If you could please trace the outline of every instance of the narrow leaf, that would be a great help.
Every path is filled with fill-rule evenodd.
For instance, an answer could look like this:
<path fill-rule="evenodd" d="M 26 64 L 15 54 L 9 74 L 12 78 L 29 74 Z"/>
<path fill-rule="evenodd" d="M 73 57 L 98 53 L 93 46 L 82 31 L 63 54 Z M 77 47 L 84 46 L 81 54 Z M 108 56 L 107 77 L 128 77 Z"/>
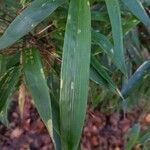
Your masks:
<path fill-rule="evenodd" d="M 59 89 L 60 87 L 59 78 L 55 75 L 51 73 L 48 78 L 48 82 L 47 80 L 48 84 L 51 98 L 52 111 L 53 117 L 53 123 L 55 127 L 55 130 L 56 128 L 59 135 L 60 133 L 60 118 L 59 103 L 59 97 L 60 89 Z"/>
<path fill-rule="evenodd" d="M 3 107 L 4 107 L 7 100 L 12 93 L 18 80 L 20 73 L 20 71 L 19 67 L 12 67 L 14 68 L 10 68 L 0 79 L 0 111 L 1 111 Z"/>
<path fill-rule="evenodd" d="M 19 67 L 13 67 L 9 69 L 0 79 L 0 121 L 7 126 L 8 126 L 8 109 L 10 105 L 10 97 L 11 95 L 15 90 L 16 85 L 19 80 L 20 72 L 20 71 Z"/>
<path fill-rule="evenodd" d="M 111 43 L 107 37 L 99 32 L 97 32 L 94 30 L 92 30 L 92 39 L 93 43 L 98 45 L 103 49 L 106 54 L 107 54 L 115 61 L 114 55 L 114 51 L 112 43 Z"/>
<path fill-rule="evenodd" d="M 103 67 L 98 61 L 96 58 L 92 57 L 91 62 L 91 64 L 95 71 L 98 73 L 99 77 L 98 84 L 100 81 L 99 80 L 101 80 L 101 83 L 106 87 L 109 89 L 110 89 L 114 92 L 117 91 L 117 87 L 110 77 L 109 76 L 108 74 Z"/>
<path fill-rule="evenodd" d="M 54 133 L 54 138 L 56 145 L 56 150 L 61 150 L 61 146 L 60 133 L 60 116 L 59 101 L 60 86 L 60 82 L 59 82 L 60 80 L 57 75 L 52 72 L 51 71 L 48 77 L 48 80 L 47 80 L 50 92 L 51 99 L 52 111 L 53 126 L 56 128 L 53 129 Z"/>
<path fill-rule="evenodd" d="M 84 122 L 86 108 L 88 89 L 89 73 L 90 63 L 91 29 L 91 24 L 90 5 L 88 0 L 71 0 L 70 3 L 67 22 L 66 29 L 64 44 L 63 53 L 62 65 L 61 76 L 60 102 L 60 108 L 61 128 L 62 150 L 77 150 Z"/>
<path fill-rule="evenodd" d="M 15 19 L 9 26 L 6 30 L 5 32 L 0 39 L 0 49 L 2 49 L 12 45 L 13 44 L 22 37 L 29 32 L 42 21 L 51 14 L 51 13 L 65 2 L 65 0 L 35 0 L 35 1 L 31 3 L 31 5 L 24 10 L 20 15 L 15 18 Z"/>
<path fill-rule="evenodd" d="M 24 60 L 23 68 L 25 76 L 25 80 L 27 87 L 31 93 L 32 96 L 34 100 L 35 105 L 40 115 L 40 116 L 45 124 L 50 134 L 52 135 L 52 129 L 53 131 L 52 124 L 52 116 L 51 103 L 50 98 L 49 91 L 45 77 L 42 66 L 41 61 L 38 50 L 33 48 L 31 49 L 25 49 L 23 53 L 23 62 Z"/>
<path fill-rule="evenodd" d="M 129 79 L 123 86 L 123 88 L 121 92 L 124 97 L 126 98 L 130 95 L 129 94 L 133 92 L 133 91 L 137 86 L 140 82 L 140 81 L 144 76 L 150 72 L 150 61 L 147 61 L 143 63 L 137 70 Z"/>
<path fill-rule="evenodd" d="M 146 12 L 143 6 L 142 5 L 141 1 L 139 0 L 122 0 L 122 1 L 129 9 L 139 20 L 145 24 L 145 26 L 147 26 L 150 30 L 149 25 L 150 27 L 150 18 Z"/>
<path fill-rule="evenodd" d="M 121 14 L 120 10 L 119 1 L 117 0 L 105 0 L 106 2 L 107 7 L 111 23 L 112 28 L 112 32 L 114 44 L 114 56 L 116 60 L 118 63 L 120 69 L 125 75 L 126 73 L 126 68 L 124 55 L 123 42 L 123 34 L 121 20 Z"/>
<path fill-rule="evenodd" d="M 150 141 L 150 132 L 145 133 L 139 140 L 140 145 L 141 144 L 145 144 L 146 142 Z"/>
<path fill-rule="evenodd" d="M 140 131 L 140 125 L 139 124 L 135 124 L 130 130 L 128 134 L 129 140 L 127 144 L 126 145 L 125 150 L 131 150 L 138 140 L 139 135 Z"/>
<path fill-rule="evenodd" d="M 7 60 L 5 55 L 1 55 L 0 53 L 0 76 L 1 76 L 6 72 L 6 68 Z"/>

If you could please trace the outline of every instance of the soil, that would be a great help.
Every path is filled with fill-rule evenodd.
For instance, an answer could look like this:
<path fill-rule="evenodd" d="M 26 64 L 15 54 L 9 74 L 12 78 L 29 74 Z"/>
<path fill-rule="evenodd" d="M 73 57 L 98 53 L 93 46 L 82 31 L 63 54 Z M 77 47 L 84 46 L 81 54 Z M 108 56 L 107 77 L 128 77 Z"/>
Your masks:
<path fill-rule="evenodd" d="M 150 117 L 149 113 L 141 122 L 141 115 L 143 111 L 142 108 L 138 107 L 129 112 L 124 116 L 122 112 L 116 113 L 118 112 L 112 113 L 105 113 L 98 110 L 93 110 L 89 104 L 87 111 L 85 124 L 82 135 L 81 142 L 81 149 L 86 150 L 123 150 L 127 140 L 126 140 L 125 136 L 129 128 L 136 122 L 140 122 L 144 130 L 145 124 L 150 122 Z M 8 116 L 9 122 L 9 127 L 4 126 L 1 122 L 0 127 L 0 150 L 54 150 L 52 142 L 44 125 L 39 116 L 36 110 L 33 106 L 30 101 L 30 97 L 26 97 L 26 101 L 23 115 L 23 119 L 20 118 L 18 104 L 17 100 L 13 100 L 10 109 Z M 133 148 L 136 150 L 141 150 L 138 148 Z"/>

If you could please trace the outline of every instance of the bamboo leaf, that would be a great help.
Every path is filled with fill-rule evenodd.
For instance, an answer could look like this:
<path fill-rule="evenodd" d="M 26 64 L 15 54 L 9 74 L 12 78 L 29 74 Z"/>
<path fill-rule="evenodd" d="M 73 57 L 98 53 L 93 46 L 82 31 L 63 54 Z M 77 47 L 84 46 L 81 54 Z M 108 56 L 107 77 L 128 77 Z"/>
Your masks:
<path fill-rule="evenodd" d="M 99 80 L 97 79 L 97 81 L 100 85 L 100 82 L 102 84 L 109 89 L 110 89 L 114 92 L 115 92 L 119 91 L 117 90 L 117 86 L 115 84 L 109 76 L 107 72 L 105 71 L 104 67 L 100 64 L 96 58 L 92 57 L 91 62 L 91 64 L 94 71 L 95 69 L 95 71 L 99 76 Z M 98 79 L 98 76 L 97 76 L 97 77 Z M 94 78 L 96 79 L 96 77 Z"/>
<path fill-rule="evenodd" d="M 48 78 L 48 82 L 47 80 L 48 84 L 51 98 L 52 111 L 53 117 L 53 123 L 55 127 L 56 129 L 57 127 L 57 131 L 59 135 L 60 133 L 60 118 L 59 103 L 59 99 L 60 87 L 59 78 L 55 75 L 52 73 L 50 73 Z"/>
<path fill-rule="evenodd" d="M 147 142 L 150 141 L 150 132 L 145 133 L 141 138 L 140 136 L 139 143 L 143 145 Z"/>
<path fill-rule="evenodd" d="M 110 77 L 105 68 L 103 68 L 105 67 L 101 65 L 96 58 L 92 57 L 91 62 L 91 67 L 92 65 L 90 72 L 90 76 L 92 80 L 93 80 L 97 83 L 102 85 L 110 90 L 115 93 L 119 95 L 117 96 L 120 96 L 121 99 L 124 100 L 124 98 L 121 93 L 117 86 L 114 82 Z"/>
<path fill-rule="evenodd" d="M 23 68 L 25 76 L 25 80 L 27 87 L 31 93 L 32 96 L 34 100 L 35 105 L 38 111 L 40 116 L 45 124 L 48 130 L 52 137 L 52 129 L 53 131 L 52 122 L 52 115 L 51 102 L 48 88 L 47 84 L 43 70 L 42 66 L 41 61 L 38 50 L 34 48 L 31 49 L 25 49 L 23 53 L 23 62 L 24 60 Z"/>
<path fill-rule="evenodd" d="M 7 60 L 6 62 L 6 56 L 0 54 L 0 76 L 1 76 L 5 73 L 6 69 L 6 64 Z"/>
<path fill-rule="evenodd" d="M 42 21 L 51 14 L 51 13 L 65 2 L 65 0 L 36 0 L 18 16 L 15 19 L 9 26 L 6 30 L 5 32 L 0 39 L 0 49 L 2 49 L 12 45 L 13 44 L 22 37 L 29 32 Z"/>
<path fill-rule="evenodd" d="M 142 5 L 141 1 L 139 0 L 122 0 L 122 1 L 129 9 L 139 20 L 145 24 L 145 26 L 147 26 L 150 30 L 149 25 L 150 27 L 150 18 L 146 12 L 143 6 Z"/>
<path fill-rule="evenodd" d="M 19 74 L 20 71 L 19 67 L 13 67 L 9 69 L 0 79 L 0 111 L 1 111 L 3 107 L 4 107 L 6 102 L 8 98 L 12 93 L 17 82 L 19 77 L 20 73 Z"/>
<path fill-rule="evenodd" d="M 114 52 L 113 54 L 114 50 L 113 45 L 112 44 L 107 37 L 99 32 L 97 32 L 94 30 L 92 30 L 92 40 L 94 43 L 95 44 L 99 45 L 104 51 L 104 52 L 110 56 L 114 61 L 115 63 Z"/>
<path fill-rule="evenodd" d="M 123 42 L 123 36 L 121 20 L 121 15 L 120 8 L 118 0 L 105 0 L 106 2 L 107 7 L 111 23 L 112 28 L 112 32 L 114 44 L 114 51 L 113 51 L 115 59 L 118 63 L 120 69 L 125 75 L 126 73 L 126 68 L 124 55 Z"/>
<path fill-rule="evenodd" d="M 127 144 L 126 145 L 125 150 L 131 150 L 133 148 L 134 144 L 136 144 L 137 141 L 140 133 L 140 125 L 139 124 L 135 124 L 130 130 L 128 134 L 129 140 Z"/>
<path fill-rule="evenodd" d="M 60 84 L 58 76 L 51 72 L 50 73 L 48 77 L 48 84 L 50 92 L 51 100 L 52 110 L 53 122 L 53 126 L 55 126 L 55 129 L 53 129 L 54 133 L 54 138 L 56 145 L 56 150 L 61 150 L 61 146 L 60 133 L 60 116 L 59 101 L 60 85 Z"/>
<path fill-rule="evenodd" d="M 147 74 L 149 74 L 150 70 L 150 61 L 147 61 L 143 63 L 137 70 L 129 79 L 124 85 L 122 91 L 121 90 L 122 95 L 126 98 L 130 95 L 129 94 L 133 92 L 133 91 L 137 86 L 140 82 L 141 79 Z"/>
<path fill-rule="evenodd" d="M 71 0 L 70 3 L 67 21 L 65 37 L 64 43 L 63 54 L 62 64 L 61 77 L 60 102 L 60 109 L 61 127 L 60 125 L 61 134 L 62 150 L 77 150 L 81 134 L 85 116 L 87 99 L 89 74 L 90 63 L 91 29 L 91 24 L 90 5 L 88 0 Z"/>
<path fill-rule="evenodd" d="M 20 68 L 18 67 L 13 67 L 9 69 L 0 79 L 0 118 L 1 122 L 5 124 L 7 126 L 8 126 L 7 111 L 10 103 L 10 99 L 9 99 L 12 93 L 14 92 L 15 88 L 16 85 L 19 80 L 20 72 Z"/>

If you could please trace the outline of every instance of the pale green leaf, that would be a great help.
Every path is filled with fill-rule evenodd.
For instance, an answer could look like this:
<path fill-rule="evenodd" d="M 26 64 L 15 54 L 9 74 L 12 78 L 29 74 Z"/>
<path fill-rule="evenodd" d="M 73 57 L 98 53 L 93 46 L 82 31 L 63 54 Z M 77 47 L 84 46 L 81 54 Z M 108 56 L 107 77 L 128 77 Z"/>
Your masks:
<path fill-rule="evenodd" d="M 142 7 L 142 2 L 139 0 L 122 0 L 122 1 L 129 9 L 139 20 L 145 24 L 145 26 L 147 26 L 150 30 L 149 26 L 150 28 L 150 18 L 146 12 L 143 6 Z"/>

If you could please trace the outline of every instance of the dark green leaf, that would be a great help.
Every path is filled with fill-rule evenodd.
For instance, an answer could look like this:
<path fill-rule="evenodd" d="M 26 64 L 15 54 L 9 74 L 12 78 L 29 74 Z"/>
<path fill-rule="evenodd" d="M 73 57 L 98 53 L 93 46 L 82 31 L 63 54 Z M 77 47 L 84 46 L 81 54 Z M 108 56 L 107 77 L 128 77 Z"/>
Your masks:
<path fill-rule="evenodd" d="M 140 136 L 139 142 L 140 144 L 144 144 L 150 140 L 150 132 L 145 133 L 141 138 Z"/>
<path fill-rule="evenodd" d="M 54 134 L 54 138 L 56 145 L 56 150 L 61 150 L 61 146 L 60 133 L 60 116 L 59 101 L 60 85 L 59 78 L 55 74 L 51 72 L 49 75 L 48 80 L 48 87 L 49 85 L 51 99 L 52 111 L 53 126 L 55 126 L 55 128 L 53 128 Z"/>
<path fill-rule="evenodd" d="M 95 78 L 93 79 L 97 80 L 97 83 L 101 84 L 114 92 L 118 94 L 122 99 L 122 96 L 117 87 L 113 81 L 110 77 L 105 68 L 100 64 L 96 58 L 92 57 L 91 61 L 92 69 L 93 67 L 93 72 L 95 76 Z M 99 80 L 97 79 L 98 77 L 99 75 Z"/>
<path fill-rule="evenodd" d="M 19 67 L 12 67 L 14 68 L 10 68 L 0 79 L 0 109 L 1 107 L 0 112 L 0 121 L 7 126 L 8 126 L 8 111 L 10 104 L 10 98 L 11 94 L 15 91 L 15 87 L 17 83 L 19 80 L 20 71 Z"/>
<path fill-rule="evenodd" d="M 116 59 L 117 64 L 122 72 L 125 74 L 126 74 L 126 68 L 124 55 L 123 42 L 123 36 L 121 20 L 121 16 L 119 2 L 118 0 L 105 0 L 106 2 L 107 7 L 111 23 L 112 28 L 112 32 L 114 44 L 114 50 L 113 50 L 115 61 Z"/>
<path fill-rule="evenodd" d="M 135 124 L 130 130 L 128 134 L 129 140 L 126 145 L 125 148 L 125 150 L 131 150 L 138 140 L 139 135 L 140 131 L 140 125 L 139 124 Z"/>
<path fill-rule="evenodd" d="M 51 13 L 65 2 L 65 0 L 36 0 L 18 16 L 15 19 L 9 26 L 6 30 L 2 37 L 0 39 L 0 49 L 6 48 L 14 43 L 22 37 L 29 32 L 42 21 L 51 14 Z"/>
<path fill-rule="evenodd" d="M 62 66 L 61 75 L 61 79 L 60 102 L 60 108 L 61 128 L 60 126 L 61 131 L 62 149 L 65 150 L 77 150 L 80 139 L 81 134 L 85 116 L 87 99 L 88 89 L 89 73 L 90 63 L 91 29 L 91 24 L 90 5 L 88 0 L 71 0 L 70 3 L 67 22 L 66 29 L 64 44 L 63 53 Z"/>
<path fill-rule="evenodd" d="M 124 85 L 122 90 L 121 92 L 124 97 L 127 98 L 129 94 L 133 92 L 133 91 L 137 86 L 139 83 L 139 82 L 144 76 L 150 72 L 150 61 L 147 61 L 143 63 L 137 70 L 129 79 Z"/>
<path fill-rule="evenodd" d="M 34 48 L 30 49 L 25 49 L 23 52 L 23 68 L 25 76 L 25 80 L 27 87 L 31 93 L 32 96 L 34 100 L 35 105 L 40 115 L 40 116 L 45 124 L 50 134 L 52 135 L 53 128 L 52 123 L 52 115 L 51 102 L 50 98 L 49 91 L 45 77 L 42 66 L 41 61 L 41 59 L 38 50 Z"/>
<path fill-rule="evenodd" d="M 7 57 L 5 56 L 0 54 L 0 76 L 2 76 L 5 72 L 6 71 Z"/>
<path fill-rule="evenodd" d="M 14 68 L 10 68 L 0 79 L 0 111 L 1 111 L 3 107 L 4 107 L 7 100 L 12 93 L 14 89 L 17 82 L 18 82 L 19 74 L 20 76 L 20 71 L 19 67 L 12 67 Z"/>

